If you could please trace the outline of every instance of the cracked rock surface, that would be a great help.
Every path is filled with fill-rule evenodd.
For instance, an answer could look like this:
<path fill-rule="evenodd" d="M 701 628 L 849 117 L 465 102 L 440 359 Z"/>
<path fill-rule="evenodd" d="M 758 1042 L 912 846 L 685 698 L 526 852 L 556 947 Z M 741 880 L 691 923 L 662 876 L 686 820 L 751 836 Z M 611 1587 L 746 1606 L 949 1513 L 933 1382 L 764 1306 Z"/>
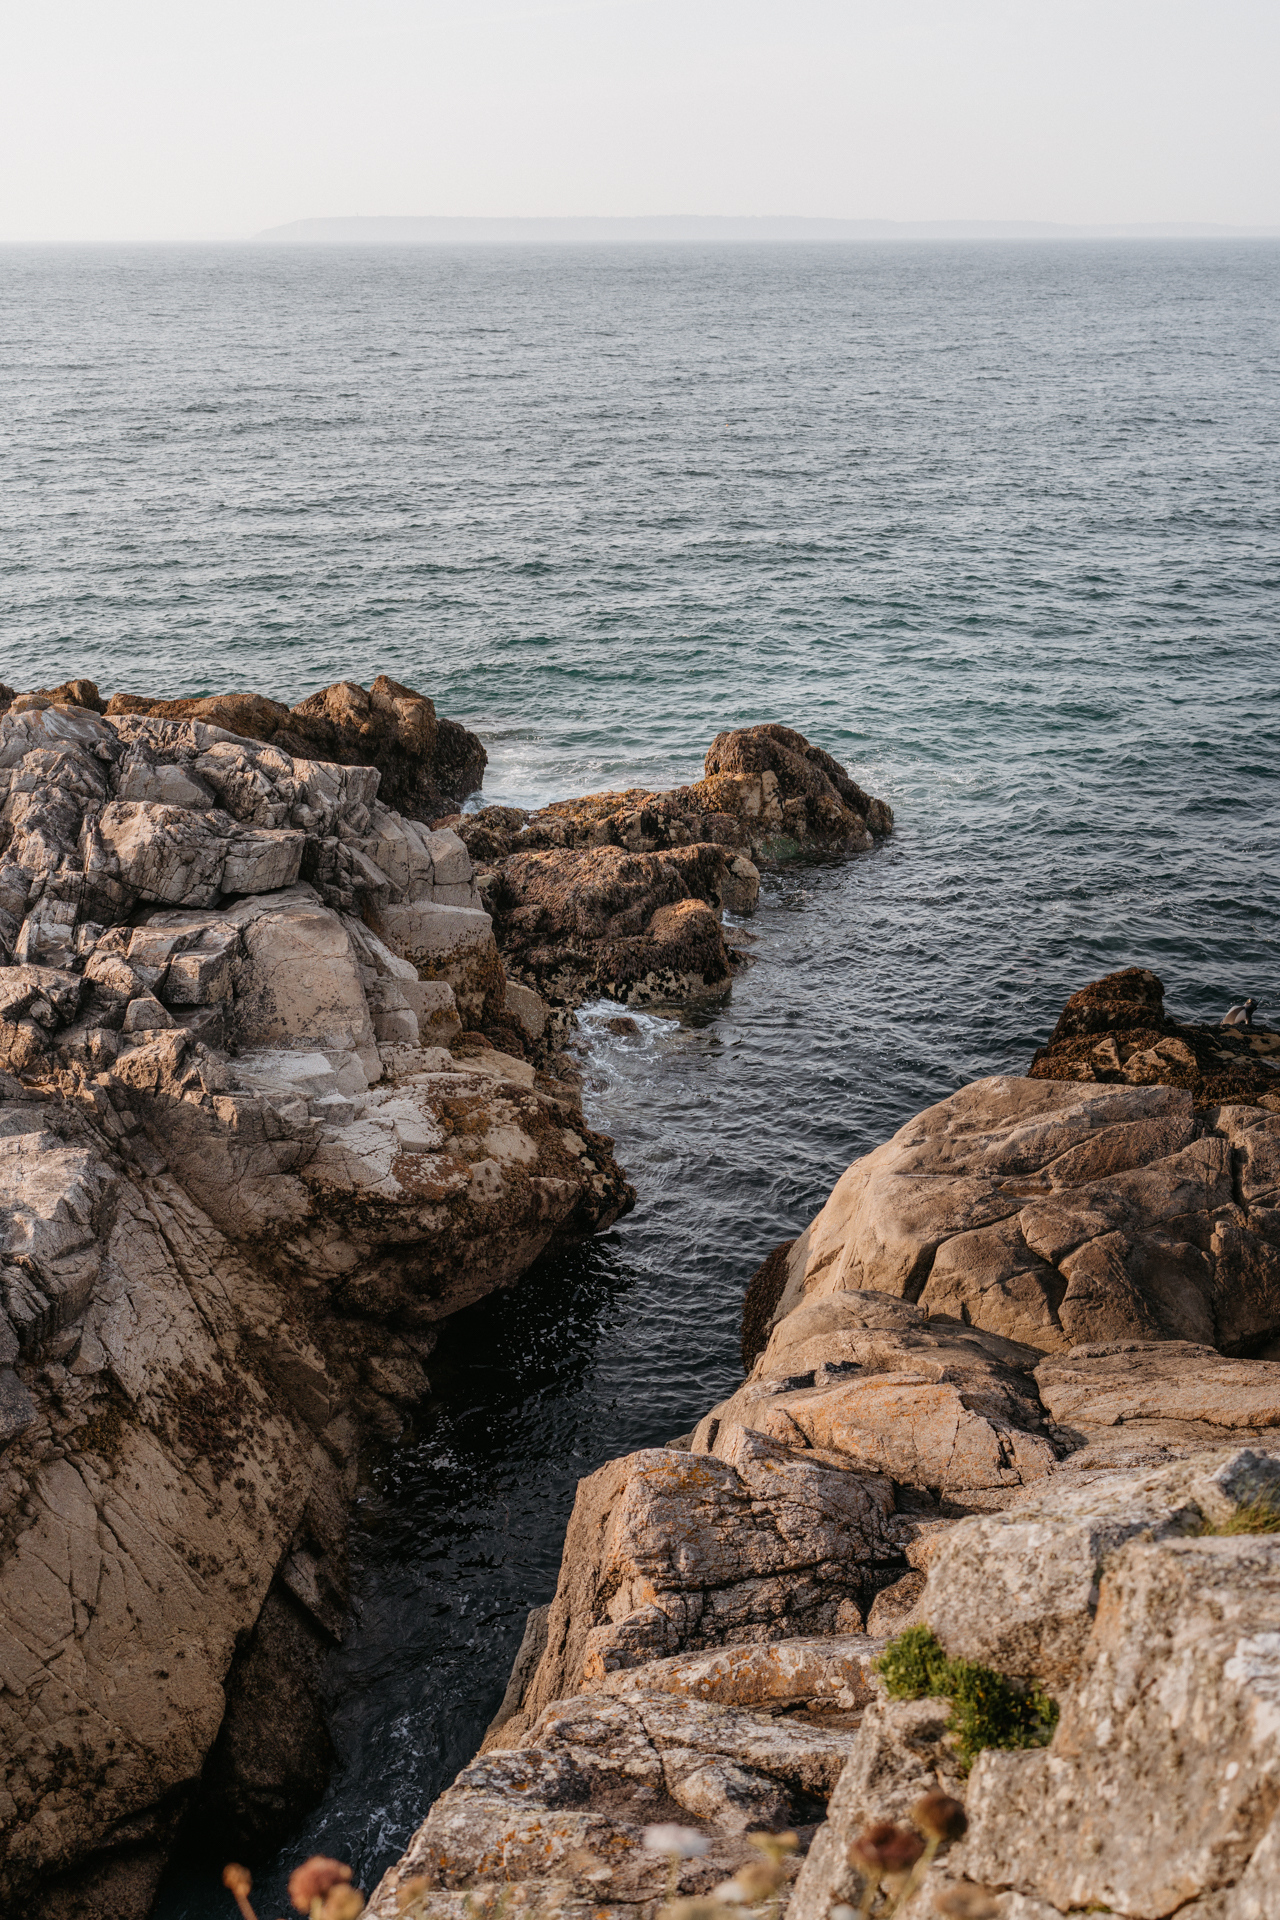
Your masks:
<path fill-rule="evenodd" d="M 0 1894 L 8 1906 L 38 1897 L 44 1915 L 143 1913 L 206 1765 L 206 1816 L 255 1843 L 296 1817 L 322 1785 L 324 1738 L 310 1673 L 346 1618 L 346 1517 L 362 1435 L 394 1435 L 426 1384 L 439 1319 L 520 1275 L 543 1250 L 609 1225 L 634 1199 L 607 1140 L 590 1129 L 537 995 L 508 985 L 462 839 L 391 809 L 343 730 L 357 708 L 405 778 L 430 745 L 429 705 L 402 689 L 325 700 L 307 740 L 342 734 L 351 759 L 305 758 L 296 713 L 289 737 L 242 737 L 200 715 L 108 710 L 79 682 L 69 698 L 19 696 L 0 719 L 0 1188 Z"/>
<path fill-rule="evenodd" d="M 848 1170 L 809 1229 L 768 1263 L 745 1316 L 753 1333 L 747 1380 L 679 1442 L 611 1462 L 580 1484 L 554 1601 L 534 1612 L 503 1708 L 477 1760 L 437 1804 L 374 1900 L 374 1914 L 455 1915 L 464 1889 L 543 1913 L 650 1915 L 663 1897 L 654 1861 L 636 1849 L 638 1821 L 677 1818 L 700 1829 L 711 1851 L 682 1868 L 681 1891 L 703 1894 L 731 1868 L 744 1827 L 795 1827 L 802 1842 L 788 1920 L 823 1920 L 867 1891 L 847 1847 L 870 1822 L 907 1820 L 923 1792 L 940 1790 L 966 1801 L 969 1835 L 941 1849 L 904 1913 L 925 1920 L 938 1897 L 982 1902 L 1002 1920 L 1045 1920 L 1068 1911 L 1246 1920 L 1275 1915 L 1280 1845 L 1279 1534 L 1247 1531 L 1280 1508 L 1279 1117 L 1257 1097 L 1198 1106 L 1191 1086 L 1035 1079 L 982 1080 L 927 1111 Z M 890 1699 L 874 1666 L 886 1635 L 926 1624 L 952 1659 L 973 1661 L 1054 1696 L 1062 1715 L 1049 1747 L 983 1751 L 966 1774 L 950 1731 L 951 1701 Z M 829 1771 L 804 1744 L 820 1729 L 843 1759 Z"/>

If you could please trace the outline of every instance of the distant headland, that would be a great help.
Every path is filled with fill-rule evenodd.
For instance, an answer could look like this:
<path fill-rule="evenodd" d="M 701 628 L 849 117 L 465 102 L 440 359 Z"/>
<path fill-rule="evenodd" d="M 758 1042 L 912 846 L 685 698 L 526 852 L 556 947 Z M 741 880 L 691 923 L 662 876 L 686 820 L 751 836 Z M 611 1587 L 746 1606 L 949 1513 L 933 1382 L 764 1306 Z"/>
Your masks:
<path fill-rule="evenodd" d="M 265 229 L 252 237 L 261 242 L 317 244 L 500 244 L 694 242 L 797 242 L 1060 239 L 1236 239 L 1280 236 L 1280 229 L 1239 227 L 1205 223 L 1160 223 L 1088 226 L 1049 222 L 852 220 L 785 216 L 485 217 L 451 216 L 353 216 L 303 219 Z"/>

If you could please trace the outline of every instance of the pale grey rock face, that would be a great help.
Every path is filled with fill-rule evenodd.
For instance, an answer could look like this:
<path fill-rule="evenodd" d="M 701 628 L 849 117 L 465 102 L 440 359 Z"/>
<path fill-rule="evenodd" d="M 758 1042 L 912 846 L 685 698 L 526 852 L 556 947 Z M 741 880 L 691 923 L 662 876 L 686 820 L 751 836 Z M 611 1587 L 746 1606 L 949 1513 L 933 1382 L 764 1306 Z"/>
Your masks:
<path fill-rule="evenodd" d="M 1271 1536 L 1131 1541 L 1110 1562 L 1080 1685 L 1067 1699 L 1054 1747 L 1040 1752 L 982 1755 L 973 1770 L 968 1800 L 972 1829 L 964 1853 L 966 1871 L 976 1879 L 1044 1896 L 1060 1908 L 1099 1905 L 1151 1920 L 1241 1879 L 1266 1835 L 1280 1780 L 1280 1635 L 1276 1630 L 1280 1572 L 1280 1542 Z"/>
<path fill-rule="evenodd" d="M 945 1738 L 951 1703 L 939 1700 L 893 1701 L 879 1698 L 869 1707 L 851 1744 L 850 1758 L 829 1801 L 826 1824 L 821 1828 L 801 1870 L 788 1910 L 788 1920 L 825 1920 L 833 1902 L 860 1902 L 864 1880 L 847 1858 L 848 1845 L 869 1825 L 881 1821 L 909 1824 L 911 1808 L 925 1793 L 940 1791 L 962 1799 L 965 1785 L 958 1763 Z"/>
<path fill-rule="evenodd" d="M 231 1662 L 271 1600 L 316 1637 L 340 1632 L 345 1616 L 345 1518 L 361 1433 L 393 1434 L 428 1382 L 422 1364 L 441 1317 L 516 1277 L 555 1238 L 575 1240 L 616 1217 L 632 1198 L 606 1142 L 584 1125 L 576 1090 L 491 1047 L 456 1060 L 443 1045 L 462 1027 L 455 990 L 382 942 L 367 922 L 402 905 L 422 928 L 479 924 L 466 848 L 378 805 L 376 769 L 323 765 L 203 725 L 42 705 L 0 718 L 0 935 L 24 960 L 0 967 L 0 1740 L 0 1901 L 24 1901 L 50 1877 L 92 1861 L 97 1898 L 143 1909 L 221 1722 Z M 488 976 L 471 1013 L 504 1001 L 503 970 L 486 932 Z"/>
<path fill-rule="evenodd" d="M 1280 1119 L 1259 1109 L 1223 1108 L 1196 1116 L 1188 1093 L 1169 1086 L 1134 1087 L 1001 1078 L 977 1082 L 910 1121 L 891 1141 L 850 1166 L 820 1213 L 792 1246 L 779 1321 L 801 1301 L 863 1288 L 892 1295 L 1048 1352 L 1122 1340 L 1173 1339 L 1249 1353 L 1280 1333 L 1280 1230 L 1273 1202 L 1280 1165 Z"/>
<path fill-rule="evenodd" d="M 967 1803 L 969 1837 L 941 1848 L 903 1919 L 974 1910 L 1013 1920 L 1102 1908 L 1147 1920 L 1175 1912 L 1216 1920 L 1272 1913 L 1279 1776 L 1277 1537 L 1207 1533 L 1280 1494 L 1279 1364 L 1220 1352 L 1217 1343 L 1266 1345 L 1280 1301 L 1271 1279 L 1272 1118 L 1256 1109 L 1195 1114 L 1177 1089 L 995 1081 L 964 1090 L 852 1169 L 791 1255 L 790 1279 L 766 1346 L 743 1385 L 678 1443 L 610 1463 L 580 1485 L 557 1588 L 482 1758 L 437 1805 L 374 1908 L 383 1914 L 410 1870 L 424 1877 L 420 1912 L 442 1918 L 459 1890 L 503 1879 L 503 1846 L 514 1841 L 511 1904 L 577 1915 L 598 1890 L 578 1869 L 603 1851 L 618 1777 L 658 1778 L 606 1701 L 636 1707 L 656 1745 L 655 1699 L 827 1729 L 849 1744 L 835 1785 L 796 1879 L 787 1920 L 822 1920 L 866 1891 L 847 1848 L 872 1821 L 908 1822 L 922 1793 L 939 1789 Z M 884 1638 L 911 1623 L 931 1627 L 948 1654 L 1049 1689 L 1063 1713 L 1048 1749 L 983 1752 L 966 1778 L 948 1730 L 951 1702 L 888 1700 L 873 1665 Z M 664 1792 L 722 1848 L 738 1821 L 780 1822 L 753 1735 L 739 1723 L 710 1764 L 688 1730 L 670 1737 L 688 1758 L 661 1757 Z M 619 1879 L 598 1897 L 621 1915 L 643 1903 L 642 1883 Z M 512 1772 L 536 1746 L 555 1790 Z M 555 1726 L 580 1772 L 569 1791 Z M 605 1745 L 614 1772 L 584 1760 Z"/>

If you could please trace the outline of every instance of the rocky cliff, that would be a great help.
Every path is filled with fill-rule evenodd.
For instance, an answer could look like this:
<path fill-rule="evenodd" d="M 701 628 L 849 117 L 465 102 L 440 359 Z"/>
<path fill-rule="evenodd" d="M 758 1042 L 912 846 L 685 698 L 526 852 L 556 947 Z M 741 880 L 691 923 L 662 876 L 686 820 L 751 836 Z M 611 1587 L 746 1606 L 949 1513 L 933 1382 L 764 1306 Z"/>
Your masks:
<path fill-rule="evenodd" d="M 608 1140 L 590 1131 L 536 994 L 508 983 L 463 841 L 384 805 L 378 766 L 303 755 L 296 723 L 254 739 L 198 716 L 112 710 L 85 698 L 17 697 L 0 725 L 0 1234 L 0 1884 L 9 1903 L 39 1887 L 42 1913 L 144 1913 L 172 1836 L 205 1770 L 206 1813 L 246 1846 L 295 1813 L 322 1785 L 327 1742 L 309 1678 L 316 1654 L 344 1621 L 346 1512 L 362 1435 L 398 1432 L 403 1408 L 421 1396 L 439 1319 L 523 1272 L 540 1252 L 612 1222 L 633 1200 Z M 371 702 L 377 756 L 433 768 L 429 705 L 395 688 Z"/>
<path fill-rule="evenodd" d="M 477 873 L 467 843 L 492 852 L 495 815 L 457 812 L 484 772 L 484 748 L 422 696 L 382 677 L 369 690 L 342 682 L 290 709 L 256 694 L 165 702 L 76 682 L 20 696 L 0 688 L 0 1212 L 0 1892 L 55 1916 L 144 1913 L 178 1825 L 192 1810 L 236 1852 L 263 1845 L 322 1789 L 329 1753 L 312 1675 L 346 1611 L 346 1513 L 362 1437 L 394 1434 L 418 1397 L 440 1318 L 518 1277 L 541 1252 L 608 1226 L 634 1199 L 608 1140 L 586 1126 L 563 1034 L 585 990 L 650 1001 L 725 990 L 733 971 L 720 916 L 756 903 L 754 852 L 867 845 L 890 821 L 836 763 L 785 728 L 719 736 L 701 788 L 646 798 L 634 826 L 593 800 L 498 824 L 519 846 Z M 547 972 L 560 1012 L 535 990 Z"/>
<path fill-rule="evenodd" d="M 770 1899 L 744 1871 L 751 1829 L 795 1829 L 791 1920 L 837 1920 L 905 1894 L 904 1914 L 1042 1920 L 1068 1910 L 1260 1920 L 1276 1907 L 1280 1748 L 1275 1710 L 1280 1539 L 1280 1324 L 1280 1105 L 1266 1060 L 1246 1099 L 1197 1106 L 1192 1089 L 1150 1075 L 988 1080 L 960 1090 L 850 1168 L 810 1227 L 768 1262 L 752 1292 L 749 1378 L 686 1437 L 611 1463 L 580 1485 L 555 1598 L 534 1616 L 498 1723 L 372 1898 L 374 1915 L 459 1916 L 486 1901 L 573 1915 L 650 1913 L 676 1885 L 706 1920 Z M 928 1791 L 964 1802 L 909 1884 L 890 1878 L 875 1905 L 876 1845 L 910 1865 L 930 1833 L 912 1834 L 913 1810 Z M 646 1824 L 676 1820 L 695 1836 L 675 1869 L 643 1844 Z M 858 1846 L 876 1822 L 898 1831 Z"/>

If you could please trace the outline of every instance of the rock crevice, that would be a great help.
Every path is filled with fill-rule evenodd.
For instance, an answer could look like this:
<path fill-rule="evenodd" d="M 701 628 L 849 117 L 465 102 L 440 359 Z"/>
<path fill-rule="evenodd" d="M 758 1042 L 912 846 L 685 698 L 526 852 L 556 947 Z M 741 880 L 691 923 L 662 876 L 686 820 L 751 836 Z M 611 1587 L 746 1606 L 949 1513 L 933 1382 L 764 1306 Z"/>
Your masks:
<path fill-rule="evenodd" d="M 700 1895 L 728 1869 L 745 1827 L 797 1828 L 801 1854 L 787 1920 L 824 1920 L 868 1893 L 848 1846 L 875 1821 L 910 1822 L 921 1794 L 941 1791 L 966 1803 L 968 1835 L 943 1844 L 904 1911 L 908 1920 L 941 1911 L 1022 1920 L 1100 1909 L 1144 1920 L 1183 1911 L 1219 1920 L 1260 1920 L 1274 1912 L 1280 1765 L 1275 1707 L 1280 1531 L 1280 1308 L 1276 1073 L 1256 1054 L 1224 1099 L 1219 1081 L 1099 1074 L 983 1080 L 929 1110 L 847 1171 L 816 1220 L 760 1270 L 743 1313 L 748 1379 L 678 1443 L 611 1462 L 580 1484 L 555 1596 L 539 1621 L 480 1758 L 442 1798 L 372 1901 L 372 1914 L 454 1915 L 460 1891 L 487 1885 L 518 1909 L 650 1916 L 662 1900 L 637 1824 L 679 1811 L 710 1849 L 682 1870 L 681 1891 Z M 1009 1689 L 1041 1688 L 1061 1711 L 1048 1746 L 980 1748 L 967 1772 L 948 1699 L 894 1697 L 876 1663 L 887 1635 L 927 1627 L 941 1654 Z M 701 1746 L 711 1704 L 716 1746 Z"/>

